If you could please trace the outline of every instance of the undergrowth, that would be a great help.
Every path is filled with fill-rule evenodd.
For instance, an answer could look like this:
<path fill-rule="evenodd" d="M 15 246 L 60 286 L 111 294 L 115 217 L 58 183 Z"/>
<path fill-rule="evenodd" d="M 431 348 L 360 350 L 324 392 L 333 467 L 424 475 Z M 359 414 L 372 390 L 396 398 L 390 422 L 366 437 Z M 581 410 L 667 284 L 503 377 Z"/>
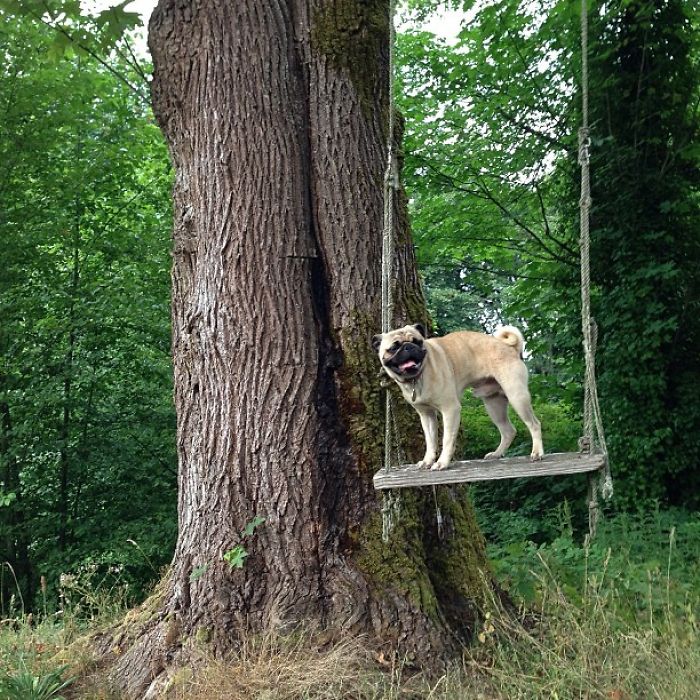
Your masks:
<path fill-rule="evenodd" d="M 86 633 L 100 629 L 125 613 L 128 607 L 128 585 L 113 575 L 107 575 L 94 566 L 88 565 L 73 573 L 61 575 L 58 585 L 58 605 L 49 612 L 45 596 L 40 610 L 29 612 L 24 609 L 21 597 L 13 597 L 9 605 L 10 615 L 0 621 L 0 700 L 58 700 L 69 697 L 74 680 L 92 669 L 92 656 L 88 648 L 79 643 Z"/>
<path fill-rule="evenodd" d="M 521 534 L 533 526 L 519 520 L 505 528 L 506 519 L 485 524 L 491 533 L 490 554 L 495 575 L 519 605 L 519 612 L 505 611 L 495 599 L 475 635 L 474 643 L 440 675 L 426 675 L 388 653 L 374 649 L 367 639 L 350 639 L 330 645 L 315 641 L 313 634 L 282 638 L 272 634 L 248 638 L 237 653 L 226 659 L 203 659 L 196 668 L 178 670 L 162 697 L 177 700 L 400 700 L 451 700 L 455 699 L 514 700 L 522 698 L 631 700 L 638 698 L 665 700 L 700 697 L 700 516 L 686 512 L 654 510 L 636 515 L 620 515 L 601 522 L 596 540 L 589 545 L 577 541 L 566 506 L 549 515 L 559 532 L 549 541 L 536 543 Z M 21 614 L 3 622 L 0 632 L 0 667 L 12 678 L 46 678 L 67 661 L 62 654 L 79 634 L 119 614 L 123 606 L 106 602 L 78 581 L 67 580 L 73 587 L 61 618 L 48 614 L 37 620 Z M 89 700 L 112 699 L 93 675 L 90 684 L 76 684 L 53 696 Z M 91 670 L 77 658 L 70 658 L 72 667 L 52 680 Z M 4 696 L 0 697 L 27 700 L 33 696 Z"/>

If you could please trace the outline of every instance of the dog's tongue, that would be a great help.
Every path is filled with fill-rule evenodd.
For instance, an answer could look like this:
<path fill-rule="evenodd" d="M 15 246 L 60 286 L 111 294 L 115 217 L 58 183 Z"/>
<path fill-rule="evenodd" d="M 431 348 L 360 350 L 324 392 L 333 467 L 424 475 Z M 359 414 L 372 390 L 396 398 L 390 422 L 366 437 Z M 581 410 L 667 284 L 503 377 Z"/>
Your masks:
<path fill-rule="evenodd" d="M 415 361 L 413 360 L 407 360 L 399 365 L 399 369 L 403 371 L 408 370 L 406 369 L 411 369 L 417 366 Z"/>

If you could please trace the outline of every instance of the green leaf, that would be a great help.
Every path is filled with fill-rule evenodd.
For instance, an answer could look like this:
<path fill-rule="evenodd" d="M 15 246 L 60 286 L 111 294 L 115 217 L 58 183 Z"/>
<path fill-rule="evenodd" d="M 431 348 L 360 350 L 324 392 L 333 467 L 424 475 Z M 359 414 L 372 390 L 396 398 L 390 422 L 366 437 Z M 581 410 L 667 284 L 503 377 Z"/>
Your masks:
<path fill-rule="evenodd" d="M 237 545 L 223 554 L 223 559 L 233 568 L 242 569 L 248 556 L 248 553 L 242 545 Z"/>
<path fill-rule="evenodd" d="M 15 492 L 4 492 L 0 490 L 0 507 L 6 507 L 12 504 L 12 502 L 16 500 L 17 496 Z"/>
<path fill-rule="evenodd" d="M 266 521 L 266 518 L 259 516 L 255 516 L 252 520 L 248 522 L 244 528 L 241 533 L 241 537 L 247 537 L 252 536 L 256 529 Z"/>
<path fill-rule="evenodd" d="M 208 569 L 208 564 L 204 564 L 194 568 L 190 574 L 189 581 L 192 583 L 196 582 Z"/>

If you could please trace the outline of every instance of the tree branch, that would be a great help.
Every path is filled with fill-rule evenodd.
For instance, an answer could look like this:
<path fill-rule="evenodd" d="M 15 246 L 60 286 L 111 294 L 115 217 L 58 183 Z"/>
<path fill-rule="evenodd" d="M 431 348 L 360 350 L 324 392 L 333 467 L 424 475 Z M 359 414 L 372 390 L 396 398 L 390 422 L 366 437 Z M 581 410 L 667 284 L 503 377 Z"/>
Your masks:
<path fill-rule="evenodd" d="M 92 49 L 78 40 L 64 27 L 58 24 L 54 24 L 38 14 L 30 12 L 30 15 L 43 24 L 48 27 L 67 38 L 70 42 L 84 51 L 122 82 L 129 87 L 129 89 L 142 99 L 147 101 L 147 96 L 143 94 L 139 88 L 130 82 L 131 81 L 102 58 Z M 46 11 L 50 13 L 48 6 Z"/>
<path fill-rule="evenodd" d="M 577 254 L 567 245 L 553 234 L 547 217 L 546 210 L 541 191 L 537 183 L 534 183 L 534 189 L 537 195 L 540 206 L 540 210 L 542 215 L 545 228 L 545 236 L 561 248 L 574 259 L 577 259 Z"/>
<path fill-rule="evenodd" d="M 453 177 L 441 171 L 423 156 L 416 156 L 421 161 L 441 179 L 455 189 L 490 202 L 502 213 L 533 239 L 549 256 L 548 260 L 555 260 L 568 266 L 575 266 L 574 262 L 559 255 L 543 241 L 541 237 L 524 221 L 498 200 L 483 182 L 475 171 L 467 166 L 475 180 L 478 190 L 471 189 L 462 185 Z M 556 239 L 553 241 L 566 250 L 575 258 L 575 255 Z"/>

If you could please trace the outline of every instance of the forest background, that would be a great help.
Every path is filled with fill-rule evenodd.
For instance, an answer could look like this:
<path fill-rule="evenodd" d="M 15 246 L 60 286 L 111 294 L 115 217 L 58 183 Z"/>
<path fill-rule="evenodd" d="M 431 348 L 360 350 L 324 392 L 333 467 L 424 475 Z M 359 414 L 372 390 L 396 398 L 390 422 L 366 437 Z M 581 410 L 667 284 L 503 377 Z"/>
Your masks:
<path fill-rule="evenodd" d="M 76 4 L 1 1 L 0 236 L 4 246 L 0 290 L 0 618 L 62 603 L 63 583 L 78 578 L 106 588 L 123 587 L 130 603 L 142 598 L 170 560 L 175 540 L 177 475 L 169 329 L 172 173 L 165 146 L 149 109 L 147 63 L 136 50 L 132 33 L 139 20 L 123 6 L 76 20 Z M 578 177 L 576 132 L 580 122 L 580 60 L 578 3 L 552 0 L 441 3 L 413 0 L 401 8 L 396 99 L 404 119 L 403 174 L 425 293 L 438 334 L 461 328 L 490 331 L 503 322 L 520 326 L 526 334 L 532 391 L 548 451 L 575 450 L 580 431 L 582 362 L 578 270 Z M 591 2 L 592 239 L 593 305 L 599 328 L 598 378 L 617 494 L 599 534 L 600 557 L 615 542 L 613 566 L 657 576 L 664 572 L 653 546 L 674 541 L 681 570 L 675 602 L 681 610 L 698 586 L 700 535 L 700 214 L 698 194 L 700 81 L 699 10 L 688 0 Z M 536 582 L 530 574 L 535 554 L 560 563 L 562 575 L 574 577 L 584 562 L 585 480 L 569 477 L 479 486 L 472 491 L 497 574 L 522 599 L 536 598 Z M 460 457 L 479 457 L 494 447 L 495 431 L 479 403 L 465 398 Z M 448 41 L 420 28 L 446 6 L 464 13 L 462 28 Z M 530 451 L 522 425 L 512 454 Z"/>

